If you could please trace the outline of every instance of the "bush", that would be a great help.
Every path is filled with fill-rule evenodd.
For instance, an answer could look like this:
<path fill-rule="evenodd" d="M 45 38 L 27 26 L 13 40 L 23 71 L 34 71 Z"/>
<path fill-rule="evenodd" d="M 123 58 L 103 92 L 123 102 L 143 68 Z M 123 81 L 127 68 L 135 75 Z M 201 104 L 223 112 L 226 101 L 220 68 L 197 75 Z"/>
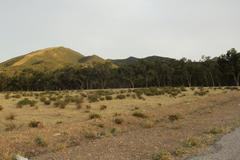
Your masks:
<path fill-rule="evenodd" d="M 171 122 L 173 122 L 178 120 L 183 117 L 179 114 L 175 114 L 173 115 L 169 115 L 168 118 Z"/>
<path fill-rule="evenodd" d="M 107 106 L 105 105 L 101 105 L 100 108 L 100 110 L 106 110 L 107 108 Z"/>
<path fill-rule="evenodd" d="M 76 109 L 81 109 L 82 108 L 82 104 L 76 104 Z"/>
<path fill-rule="evenodd" d="M 23 100 L 18 101 L 17 106 L 25 106 L 26 105 L 35 106 L 35 105 L 37 102 L 33 100 L 29 100 L 28 98 L 24 98 Z"/>
<path fill-rule="evenodd" d="M 5 95 L 5 99 L 9 99 L 10 97 L 10 93 L 8 93 Z"/>
<path fill-rule="evenodd" d="M 28 126 L 32 128 L 38 128 L 43 126 L 43 124 L 41 122 L 37 121 L 31 121 Z"/>
<path fill-rule="evenodd" d="M 152 160 L 173 160 L 173 158 L 170 152 L 163 150 L 161 151 L 157 154 L 153 155 Z"/>
<path fill-rule="evenodd" d="M 36 137 L 34 141 L 35 143 L 36 144 L 41 147 L 46 147 L 47 145 L 47 144 L 44 139 L 40 137 Z"/>
<path fill-rule="evenodd" d="M 16 116 L 17 115 L 15 115 L 11 113 L 10 115 L 9 113 L 8 117 L 7 115 L 5 119 L 8 120 L 14 120 Z"/>
<path fill-rule="evenodd" d="M 195 95 L 199 96 L 203 96 L 207 94 L 209 91 L 202 88 L 201 87 L 199 91 L 195 91 L 194 94 Z"/>
<path fill-rule="evenodd" d="M 124 120 L 121 118 L 115 118 L 114 121 L 116 124 L 122 124 Z"/>
<path fill-rule="evenodd" d="M 85 138 L 90 139 L 96 139 L 97 138 L 97 134 L 95 132 L 91 131 L 88 131 L 84 133 Z"/>
<path fill-rule="evenodd" d="M 117 99 L 125 99 L 127 97 L 125 95 L 119 94 L 121 95 L 117 95 L 116 98 Z"/>
<path fill-rule="evenodd" d="M 51 103 L 51 101 L 49 100 L 45 100 L 44 103 L 46 105 L 50 105 Z"/>
<path fill-rule="evenodd" d="M 54 105 L 56 107 L 60 107 L 58 108 L 64 109 L 66 107 L 67 103 L 65 101 L 59 100 L 55 102 Z"/>
<path fill-rule="evenodd" d="M 90 105 L 86 105 L 86 109 L 91 109 L 91 106 Z"/>
<path fill-rule="evenodd" d="M 98 119 L 102 117 L 100 115 L 95 113 L 91 113 L 89 116 L 89 119 Z"/>
<path fill-rule="evenodd" d="M 216 128 L 212 128 L 209 132 L 210 134 L 214 134 L 214 135 L 223 133 L 224 131 L 224 129 L 223 128 L 219 128 L 215 127 Z"/>
<path fill-rule="evenodd" d="M 150 128 L 154 127 L 154 122 L 148 120 L 142 123 L 141 124 L 142 127 L 145 128 Z"/>
<path fill-rule="evenodd" d="M 135 112 L 132 114 L 134 117 L 142 118 L 146 118 L 148 117 L 144 114 L 140 112 Z"/>
<path fill-rule="evenodd" d="M 196 146 L 200 145 L 201 142 L 200 141 L 198 138 L 195 138 L 191 137 L 193 138 L 189 138 L 184 142 L 184 146 L 187 147 L 191 148 Z"/>
<path fill-rule="evenodd" d="M 88 99 L 90 103 L 98 102 L 99 101 L 99 97 L 96 95 L 90 95 L 89 94 Z"/>
<path fill-rule="evenodd" d="M 104 99 L 108 100 L 112 100 L 114 98 L 110 95 L 108 95 L 104 97 L 106 98 Z"/>
<path fill-rule="evenodd" d="M 5 131 L 14 131 L 12 130 L 16 129 L 16 125 L 13 123 L 6 123 L 5 126 Z"/>
<path fill-rule="evenodd" d="M 46 97 L 40 97 L 40 101 L 44 103 L 46 101 Z"/>

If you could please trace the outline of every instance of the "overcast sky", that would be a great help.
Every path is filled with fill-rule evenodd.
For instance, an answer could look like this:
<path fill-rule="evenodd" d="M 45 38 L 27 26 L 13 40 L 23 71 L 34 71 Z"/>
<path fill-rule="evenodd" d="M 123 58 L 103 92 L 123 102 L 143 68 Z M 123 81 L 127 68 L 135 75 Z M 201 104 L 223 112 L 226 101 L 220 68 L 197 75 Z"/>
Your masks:
<path fill-rule="evenodd" d="M 130 56 L 143 57 L 154 55 L 176 58 L 185 57 L 198 60 L 203 54 L 213 56 L 217 56 L 224 53 L 229 49 L 234 47 L 240 50 L 240 0 L 0 0 L 0 61 L 1 61 L 42 48 L 57 46 L 64 46 L 75 50 L 86 55 L 96 54 L 105 58 L 125 58 Z"/>

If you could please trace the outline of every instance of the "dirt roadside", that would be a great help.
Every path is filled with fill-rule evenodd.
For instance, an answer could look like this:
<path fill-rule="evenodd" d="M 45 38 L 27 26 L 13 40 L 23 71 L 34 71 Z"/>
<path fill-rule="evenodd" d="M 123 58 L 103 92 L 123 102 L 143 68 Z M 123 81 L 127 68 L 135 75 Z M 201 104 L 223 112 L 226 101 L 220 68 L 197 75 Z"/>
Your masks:
<path fill-rule="evenodd" d="M 235 94 L 230 94 L 226 95 L 222 94 L 214 97 L 210 97 L 202 100 L 195 101 L 190 105 L 200 105 L 197 110 L 190 112 L 183 116 L 184 118 L 174 123 L 169 124 L 169 122 L 160 122 L 152 128 L 144 129 L 145 128 L 140 128 L 123 133 L 114 137 L 108 137 L 88 142 L 84 142 L 78 146 L 66 149 L 66 150 L 54 153 L 50 153 L 33 158 L 33 160 L 105 160 L 151 160 L 154 153 L 158 153 L 160 150 L 165 149 L 172 153 L 178 148 L 182 146 L 183 141 L 189 137 L 200 136 L 208 131 L 210 128 L 205 128 L 206 124 L 212 127 L 237 127 L 237 122 L 239 122 L 240 106 L 239 92 Z M 192 154 L 196 154 L 206 149 L 208 144 L 204 145 L 200 145 L 197 147 L 191 148 L 187 148 L 187 154 L 175 157 L 175 159 L 184 159 Z M 181 104 L 181 107 L 187 107 L 188 103 L 184 104 Z"/>

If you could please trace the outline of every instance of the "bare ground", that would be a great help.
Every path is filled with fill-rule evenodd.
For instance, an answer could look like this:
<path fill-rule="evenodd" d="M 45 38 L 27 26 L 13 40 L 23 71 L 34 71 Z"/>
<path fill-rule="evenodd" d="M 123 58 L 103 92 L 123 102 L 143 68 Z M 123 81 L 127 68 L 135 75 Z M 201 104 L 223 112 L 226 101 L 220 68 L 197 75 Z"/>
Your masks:
<path fill-rule="evenodd" d="M 192 154 L 196 154 L 204 150 L 208 145 L 213 143 L 219 136 L 212 135 L 207 133 L 211 128 L 218 127 L 227 128 L 225 133 L 238 126 L 239 126 L 240 104 L 240 96 L 239 92 L 232 92 L 230 93 L 219 94 L 195 100 L 190 103 L 188 102 L 183 102 L 165 107 L 165 112 L 169 112 L 170 115 L 173 107 L 175 108 L 175 112 L 182 113 L 183 119 L 176 122 L 170 123 L 161 116 L 161 109 L 158 110 L 159 119 L 157 123 L 154 127 L 150 128 L 134 127 L 120 134 L 113 137 L 105 137 L 100 139 L 87 141 L 82 141 L 82 143 L 75 147 L 68 148 L 58 152 L 43 154 L 32 159 L 37 160 L 53 160 L 57 159 L 66 160 L 137 160 L 151 160 L 154 153 L 158 153 L 162 149 L 167 150 L 173 155 L 174 159 L 184 159 Z M 201 144 L 197 145 L 197 147 L 183 147 L 184 141 L 190 137 L 201 137 Z M 182 156 L 174 155 L 175 151 L 179 148 L 184 148 L 185 152 Z M 191 107 L 193 108 L 191 109 L 186 109 Z"/>

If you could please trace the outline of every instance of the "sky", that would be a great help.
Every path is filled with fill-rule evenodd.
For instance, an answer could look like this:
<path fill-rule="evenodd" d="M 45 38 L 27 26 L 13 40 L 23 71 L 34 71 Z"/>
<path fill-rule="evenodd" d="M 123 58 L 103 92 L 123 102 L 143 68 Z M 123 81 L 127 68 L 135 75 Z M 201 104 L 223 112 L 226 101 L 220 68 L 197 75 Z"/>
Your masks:
<path fill-rule="evenodd" d="M 38 49 L 51 47 L 62 46 L 73 49 L 85 55 L 89 55 L 96 54 L 104 58 L 117 59 L 131 56 L 140 57 L 155 55 L 180 59 L 181 57 L 185 57 L 195 60 L 199 60 L 202 55 L 207 55 L 214 57 L 226 53 L 226 51 L 232 48 L 240 49 L 240 0 L 20 0 L 0 0 L 0 62 Z"/>

